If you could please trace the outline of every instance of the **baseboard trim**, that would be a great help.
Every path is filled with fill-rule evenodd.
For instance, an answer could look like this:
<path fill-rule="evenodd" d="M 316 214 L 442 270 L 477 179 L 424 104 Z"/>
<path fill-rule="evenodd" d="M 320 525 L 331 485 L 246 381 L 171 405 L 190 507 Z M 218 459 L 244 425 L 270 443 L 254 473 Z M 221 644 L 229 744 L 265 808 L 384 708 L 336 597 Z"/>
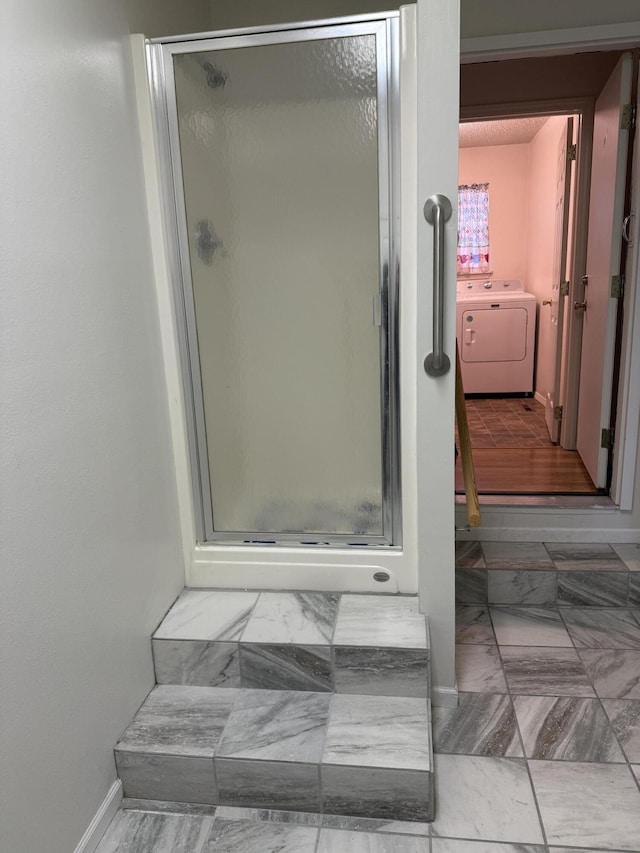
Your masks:
<path fill-rule="evenodd" d="M 552 528 L 548 527 L 528 528 L 506 527 L 501 525 L 494 527 L 486 527 L 459 531 L 456 537 L 459 541 L 493 541 L 526 542 L 593 543 L 624 544 L 633 544 L 638 542 L 638 529 L 612 528 Z"/>
<path fill-rule="evenodd" d="M 456 708 L 458 707 L 458 690 L 456 686 L 452 688 L 436 686 L 432 688 L 431 695 L 431 703 L 433 707 Z"/>
<path fill-rule="evenodd" d="M 123 795 L 122 781 L 118 779 L 113 784 L 97 811 L 75 850 L 75 853 L 94 853 L 108 826 L 119 808 Z"/>
<path fill-rule="evenodd" d="M 537 391 L 535 391 L 534 395 L 534 399 L 542 405 L 546 410 L 546 406 L 547 402 L 545 397 L 541 392 Z"/>

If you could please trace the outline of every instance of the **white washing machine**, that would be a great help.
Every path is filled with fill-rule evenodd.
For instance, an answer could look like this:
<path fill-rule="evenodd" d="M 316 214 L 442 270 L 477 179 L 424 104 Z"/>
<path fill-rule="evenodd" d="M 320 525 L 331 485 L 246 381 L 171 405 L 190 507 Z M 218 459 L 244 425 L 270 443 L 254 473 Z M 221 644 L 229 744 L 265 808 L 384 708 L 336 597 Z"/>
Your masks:
<path fill-rule="evenodd" d="M 493 394 L 512 393 L 531 394 L 533 389 L 536 307 L 535 295 L 525 292 L 521 280 L 486 280 L 459 281 L 457 285 L 456 326 L 464 390 L 466 394 L 482 393 Z"/>

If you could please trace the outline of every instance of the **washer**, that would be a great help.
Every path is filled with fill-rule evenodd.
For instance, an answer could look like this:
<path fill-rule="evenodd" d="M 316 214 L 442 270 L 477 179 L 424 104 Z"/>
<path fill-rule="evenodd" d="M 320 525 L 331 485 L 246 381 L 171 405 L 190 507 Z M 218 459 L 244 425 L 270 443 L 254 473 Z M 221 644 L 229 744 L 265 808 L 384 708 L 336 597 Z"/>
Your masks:
<path fill-rule="evenodd" d="M 509 393 L 532 394 L 533 388 L 535 341 L 536 301 L 535 295 L 525 292 L 521 280 L 492 280 L 459 281 L 457 285 L 456 326 L 464 390 L 466 394 L 498 394 Z"/>

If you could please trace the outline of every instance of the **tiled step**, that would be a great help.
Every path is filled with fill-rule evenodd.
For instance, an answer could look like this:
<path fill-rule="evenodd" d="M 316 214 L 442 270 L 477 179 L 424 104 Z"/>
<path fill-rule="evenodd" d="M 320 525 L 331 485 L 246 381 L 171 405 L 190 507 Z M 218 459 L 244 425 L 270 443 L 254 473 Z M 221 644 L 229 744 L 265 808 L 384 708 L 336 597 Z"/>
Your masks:
<path fill-rule="evenodd" d="M 153 636 L 153 649 L 157 683 L 207 686 L 402 696 L 426 698 L 429 694 L 429 666 L 430 654 L 426 618 L 419 612 L 417 596 L 228 591 L 187 589 L 179 598 Z"/>
<path fill-rule="evenodd" d="M 153 690 L 116 747 L 116 761 L 126 797 L 145 799 L 354 816 L 404 821 L 427 821 L 433 818 L 433 766 L 429 701 L 425 698 L 181 685 L 161 685 Z"/>

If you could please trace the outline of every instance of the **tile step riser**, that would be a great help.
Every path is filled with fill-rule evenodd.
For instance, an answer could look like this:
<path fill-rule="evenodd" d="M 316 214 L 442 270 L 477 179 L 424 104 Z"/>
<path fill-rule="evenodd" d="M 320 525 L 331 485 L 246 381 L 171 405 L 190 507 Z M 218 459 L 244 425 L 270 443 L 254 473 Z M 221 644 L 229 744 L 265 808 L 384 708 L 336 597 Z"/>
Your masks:
<path fill-rule="evenodd" d="M 456 602 L 460 604 L 499 604 L 615 607 L 640 607 L 640 573 L 632 572 L 586 571 L 559 571 L 487 569 L 478 567 L 470 569 L 456 568 Z"/>
<path fill-rule="evenodd" d="M 394 648 L 284 645 L 216 641 L 153 639 L 153 654 L 157 684 L 175 684 L 240 688 L 305 691 L 429 698 L 430 666 L 428 650 Z"/>
<path fill-rule="evenodd" d="M 116 763 L 126 797 L 155 801 L 172 801 L 177 803 L 219 805 L 300 812 L 318 813 L 390 820 L 431 821 L 434 816 L 434 773 L 425 771 L 266 761 L 192 757 L 149 754 L 116 750 Z"/>

